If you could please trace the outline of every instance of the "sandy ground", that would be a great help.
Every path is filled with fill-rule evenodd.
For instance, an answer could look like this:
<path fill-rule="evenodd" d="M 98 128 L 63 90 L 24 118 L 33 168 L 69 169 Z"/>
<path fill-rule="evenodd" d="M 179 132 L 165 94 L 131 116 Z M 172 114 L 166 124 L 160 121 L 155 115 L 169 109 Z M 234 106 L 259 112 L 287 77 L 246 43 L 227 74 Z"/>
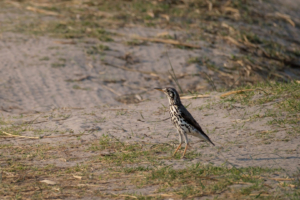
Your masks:
<path fill-rule="evenodd" d="M 206 56 L 214 54 L 215 59 L 220 62 L 234 50 L 227 48 L 225 43 L 223 49 L 213 51 L 205 47 L 200 50 L 184 50 L 167 46 L 163 44 L 152 44 L 131 47 L 123 44 L 128 38 L 118 38 L 116 42 L 106 44 L 112 50 L 105 51 L 105 55 L 85 53 L 92 46 L 100 44 L 96 41 L 91 39 L 83 43 L 73 44 L 58 44 L 64 41 L 42 37 L 33 37 L 7 33 L 2 35 L 0 43 L 1 75 L 1 107 L 6 110 L 11 108 L 28 110 L 43 111 L 53 108 L 69 106 L 74 107 L 91 107 L 105 104 L 116 105 L 138 102 L 143 99 L 159 97 L 159 93 L 151 92 L 153 88 L 166 85 L 175 85 L 169 72 L 171 68 L 167 56 L 168 54 L 178 77 L 182 74 L 189 74 L 189 76 L 179 79 L 179 83 L 184 90 L 200 90 L 211 86 L 203 76 L 191 76 L 203 72 L 213 75 L 206 67 L 187 63 L 188 58 L 201 55 Z M 165 31 L 160 30 L 141 28 L 128 28 L 120 30 L 127 34 L 137 34 L 141 36 L 154 36 Z M 120 67 L 125 66 L 130 69 L 145 72 L 143 73 L 121 69 L 112 66 Z M 126 97 L 130 94 L 134 94 L 127 100 L 121 97 Z M 147 74 L 151 71 L 155 76 Z M 222 51 L 226 51 L 226 56 Z"/>
<path fill-rule="evenodd" d="M 249 119 L 256 114 L 262 114 L 269 110 L 273 110 L 272 105 L 265 105 L 254 107 L 247 107 L 236 105 L 231 108 L 223 108 L 223 106 L 218 104 L 208 108 L 199 111 L 198 107 L 209 105 L 212 99 L 195 99 L 193 100 L 183 100 L 184 105 L 190 105 L 189 109 L 202 126 L 216 145 L 215 147 L 210 145 L 190 136 L 190 140 L 193 144 L 191 149 L 202 155 L 198 158 L 189 161 L 184 159 L 180 162 L 175 161 L 169 164 L 180 167 L 184 163 L 208 163 L 219 165 L 226 163 L 231 166 L 239 167 L 254 166 L 258 166 L 272 168 L 283 168 L 290 174 L 296 173 L 300 166 L 300 145 L 299 137 L 290 136 L 285 129 L 272 133 L 273 127 L 265 124 L 271 119 L 270 117 L 254 119 Z M 176 130 L 169 120 L 163 121 L 161 120 L 168 118 L 168 112 L 163 108 L 162 104 L 167 106 L 167 99 L 164 98 L 159 100 L 153 100 L 134 105 L 124 106 L 98 106 L 90 108 L 76 108 L 68 107 L 55 109 L 51 111 L 36 114 L 22 115 L 13 115 L 2 112 L 2 116 L 16 125 L 21 124 L 28 123 L 31 130 L 41 130 L 38 136 L 32 131 L 25 131 L 20 135 L 43 137 L 37 141 L 40 144 L 46 143 L 46 144 L 62 146 L 66 143 L 73 144 L 82 144 L 83 147 L 91 142 L 100 138 L 103 134 L 116 138 L 124 142 L 132 142 L 160 144 L 163 143 L 174 145 L 178 144 L 178 138 Z M 37 140 L 8 138 L 8 139 L 2 140 L 2 144 L 25 145 L 29 145 L 36 144 Z M 58 160 L 54 161 L 57 166 L 74 165 L 79 162 L 84 162 L 84 160 L 74 162 L 70 161 L 66 163 Z M 76 135 L 83 134 L 78 141 Z"/>

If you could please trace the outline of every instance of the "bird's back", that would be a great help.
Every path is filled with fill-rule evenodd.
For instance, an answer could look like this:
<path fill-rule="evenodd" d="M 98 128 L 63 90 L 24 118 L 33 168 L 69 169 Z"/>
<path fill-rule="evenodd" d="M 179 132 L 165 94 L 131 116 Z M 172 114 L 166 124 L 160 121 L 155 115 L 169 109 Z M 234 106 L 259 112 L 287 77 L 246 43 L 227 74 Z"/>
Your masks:
<path fill-rule="evenodd" d="M 191 134 L 197 137 L 207 140 L 209 142 L 214 145 L 214 144 L 210 139 L 205 133 L 197 122 L 185 107 L 182 104 L 178 106 L 178 108 L 179 112 L 178 112 L 180 116 L 184 122 L 183 123 L 188 125 L 195 129 L 197 133 L 196 134 L 192 134 L 194 133 L 190 131 Z"/>

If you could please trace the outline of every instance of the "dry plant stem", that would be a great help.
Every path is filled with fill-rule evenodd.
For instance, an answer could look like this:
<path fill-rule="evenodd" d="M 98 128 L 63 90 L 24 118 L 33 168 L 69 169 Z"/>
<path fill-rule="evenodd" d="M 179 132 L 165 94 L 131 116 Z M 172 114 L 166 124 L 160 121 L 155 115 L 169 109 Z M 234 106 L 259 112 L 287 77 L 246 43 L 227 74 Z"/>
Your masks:
<path fill-rule="evenodd" d="M 253 91 L 258 90 L 262 91 L 267 95 L 269 94 L 263 90 L 259 88 L 255 88 L 257 89 L 247 89 L 243 90 L 231 91 L 221 95 L 220 97 L 223 98 L 232 94 L 237 94 L 242 92 Z"/>
<path fill-rule="evenodd" d="M 75 134 L 73 135 L 67 135 L 55 136 L 51 136 L 41 137 L 41 139 L 46 138 L 52 138 L 65 137 L 70 137 L 74 136 L 74 137 L 78 136 L 89 135 L 87 134 Z"/>
<path fill-rule="evenodd" d="M 281 181 L 293 181 L 296 179 L 292 178 L 269 178 L 270 180 Z"/>
<path fill-rule="evenodd" d="M 207 81 L 210 83 L 214 90 L 218 90 L 217 89 L 213 81 L 208 75 L 207 73 L 203 72 L 202 72 L 206 77 Z"/>
<path fill-rule="evenodd" d="M 174 80 L 181 92 L 182 93 L 183 92 L 181 87 L 178 82 L 178 78 L 177 80 L 176 75 L 171 62 L 169 57 L 168 52 L 166 52 L 167 54 L 168 59 L 171 69 L 173 73 L 173 75 L 170 71 L 170 74 Z"/>
<path fill-rule="evenodd" d="M 55 16 L 59 16 L 59 14 L 55 12 L 45 10 L 36 8 L 35 7 L 27 6 L 26 9 L 31 11 L 47 15 Z"/>
<path fill-rule="evenodd" d="M 232 94 L 234 94 L 248 91 L 252 91 L 255 89 L 245 89 L 247 90 L 243 90 L 231 91 L 221 95 L 220 97 L 223 98 Z"/>
<path fill-rule="evenodd" d="M 121 94 L 109 87 L 105 85 L 102 85 L 102 86 L 110 91 L 115 94 L 119 96 L 121 96 Z"/>
<path fill-rule="evenodd" d="M 291 18 L 289 15 L 280 13 L 278 12 L 274 13 L 276 14 L 270 13 L 265 16 L 269 17 L 280 18 L 285 20 L 289 23 L 294 27 L 295 27 L 295 23 Z"/>
<path fill-rule="evenodd" d="M 178 41 L 169 39 L 153 38 L 149 38 L 137 36 L 134 36 L 135 39 L 147 41 L 154 42 L 163 43 L 177 45 L 185 46 L 191 48 L 200 49 L 201 47 L 197 45 L 188 44 L 186 43 L 182 43 Z"/>
<path fill-rule="evenodd" d="M 38 137 L 31 137 L 25 136 L 13 135 L 4 131 L 2 131 L 3 133 L 10 136 L 11 137 L 18 137 L 23 138 L 36 139 L 41 139 Z"/>
<path fill-rule="evenodd" d="M 165 121 L 171 118 L 169 116 L 168 118 L 156 121 L 145 121 L 148 122 L 160 122 Z"/>
<path fill-rule="evenodd" d="M 200 98 L 208 98 L 212 96 L 208 95 L 196 95 L 194 96 L 183 96 L 179 98 L 183 99 L 187 99 Z"/>

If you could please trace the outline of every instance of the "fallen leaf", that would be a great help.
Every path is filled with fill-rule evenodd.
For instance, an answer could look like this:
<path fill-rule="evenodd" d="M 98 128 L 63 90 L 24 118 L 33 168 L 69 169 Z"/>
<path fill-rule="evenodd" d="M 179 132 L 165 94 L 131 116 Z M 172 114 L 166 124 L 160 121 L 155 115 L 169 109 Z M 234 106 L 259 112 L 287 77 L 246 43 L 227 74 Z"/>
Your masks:
<path fill-rule="evenodd" d="M 82 176 L 73 175 L 73 177 L 78 179 L 81 180 L 82 178 Z"/>
<path fill-rule="evenodd" d="M 45 10 L 36 8 L 35 7 L 27 6 L 26 9 L 34 12 L 41 13 L 47 15 L 58 16 L 59 14 L 55 12 Z"/>
<path fill-rule="evenodd" d="M 279 185 L 282 186 L 289 186 L 287 187 L 295 188 L 296 186 L 297 185 L 289 184 L 288 184 L 284 182 L 280 182 Z"/>
<path fill-rule="evenodd" d="M 154 12 L 150 11 L 148 11 L 147 14 L 149 16 L 152 18 L 156 17 L 155 16 Z"/>
<path fill-rule="evenodd" d="M 269 179 L 277 181 L 292 181 L 296 179 L 292 178 L 269 178 Z"/>
<path fill-rule="evenodd" d="M 163 37 L 171 35 L 168 33 L 170 32 L 161 32 L 163 33 L 159 33 L 155 36 L 158 37 Z"/>
<path fill-rule="evenodd" d="M 49 180 L 41 180 L 43 181 L 39 181 L 45 183 L 49 185 L 56 185 L 56 182 Z"/>

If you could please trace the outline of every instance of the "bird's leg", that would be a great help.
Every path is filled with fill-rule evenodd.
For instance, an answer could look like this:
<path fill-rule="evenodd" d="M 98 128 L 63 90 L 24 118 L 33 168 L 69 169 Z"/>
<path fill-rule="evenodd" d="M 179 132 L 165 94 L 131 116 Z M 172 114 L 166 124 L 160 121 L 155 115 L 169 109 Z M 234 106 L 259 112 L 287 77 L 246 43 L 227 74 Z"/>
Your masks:
<path fill-rule="evenodd" d="M 175 151 L 173 155 L 174 157 L 175 155 L 180 148 L 182 144 L 182 135 L 178 130 L 179 138 L 179 145 Z"/>
<path fill-rule="evenodd" d="M 185 143 L 186 143 L 185 149 L 183 154 L 182 157 L 183 159 L 187 150 L 188 145 L 189 147 L 188 139 L 186 134 L 184 134 Z"/>
<path fill-rule="evenodd" d="M 175 155 L 180 148 L 182 144 L 180 143 L 176 150 L 175 151 L 173 155 L 174 157 Z"/>
<path fill-rule="evenodd" d="M 183 159 L 187 150 L 188 145 L 187 143 L 184 151 L 184 152 L 182 156 Z"/>

